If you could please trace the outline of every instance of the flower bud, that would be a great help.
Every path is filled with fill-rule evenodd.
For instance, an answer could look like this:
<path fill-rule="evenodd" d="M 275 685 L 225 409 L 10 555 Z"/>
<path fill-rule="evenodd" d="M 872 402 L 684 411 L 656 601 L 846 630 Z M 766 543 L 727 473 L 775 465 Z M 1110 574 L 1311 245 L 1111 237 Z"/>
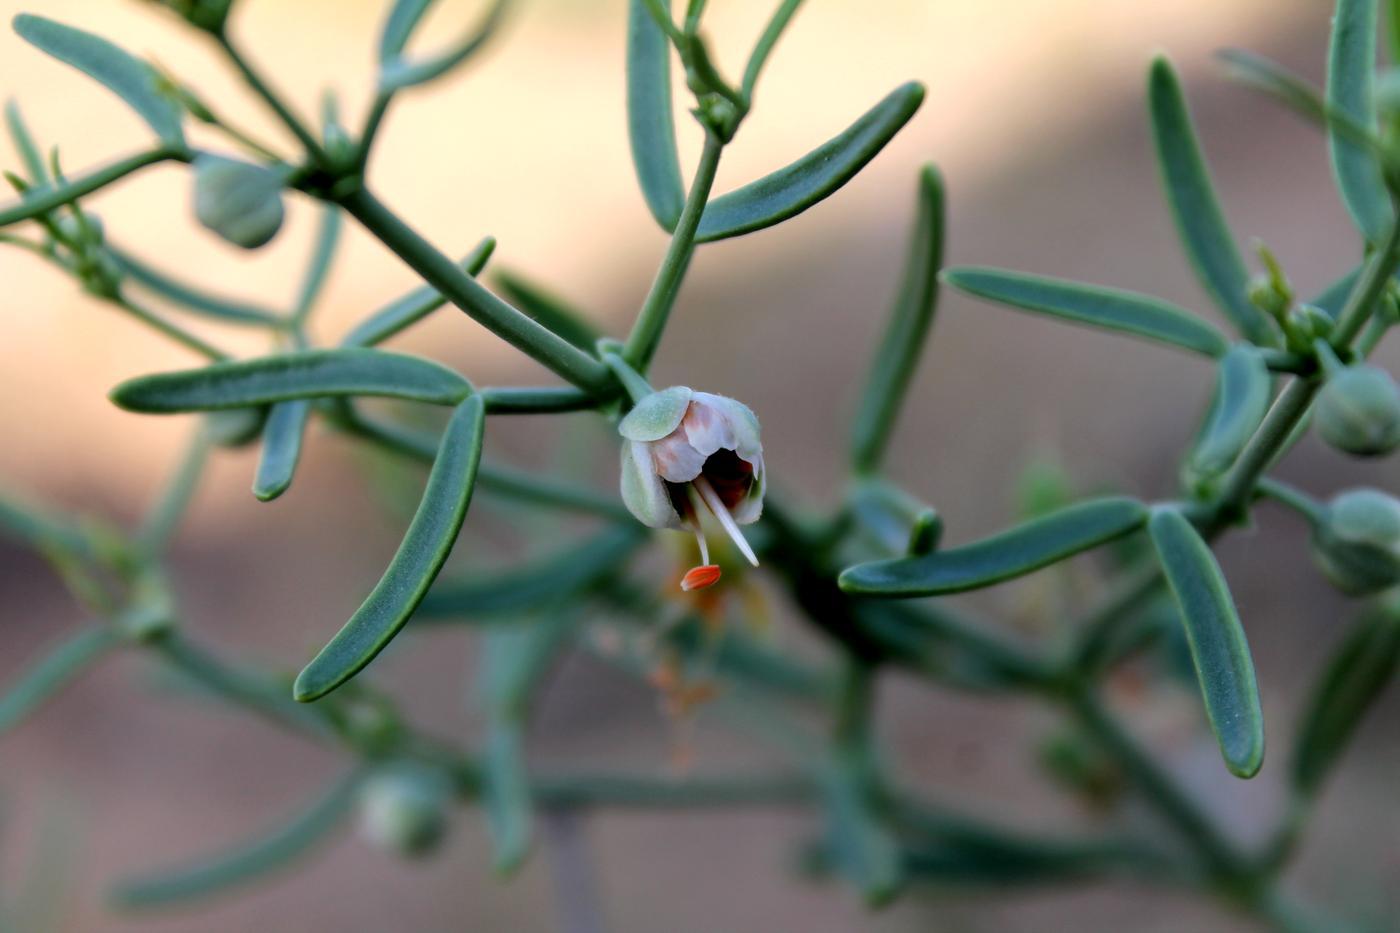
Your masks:
<path fill-rule="evenodd" d="M 246 249 L 253 249 L 265 245 L 277 234 L 285 217 L 281 194 L 283 179 L 279 174 L 265 167 L 219 156 L 202 156 L 195 161 L 195 212 L 200 223 L 227 241 Z"/>
<path fill-rule="evenodd" d="M 1315 423 L 1323 439 L 1336 448 L 1360 456 L 1373 456 L 1387 453 L 1400 445 L 1400 388 L 1385 370 L 1369 365 L 1359 365 L 1345 368 L 1329 376 L 1319 396 L 1315 411 Z"/>
<path fill-rule="evenodd" d="M 1400 500 L 1378 490 L 1361 488 L 1341 493 L 1330 502 L 1313 536 L 1313 556 L 1327 577 L 1343 592 L 1359 595 L 1383 590 L 1400 582 Z"/>
<path fill-rule="evenodd" d="M 405 857 L 418 857 L 431 853 L 444 837 L 447 825 L 448 784 L 443 774 L 420 766 L 406 763 L 391 767 L 371 777 L 364 786 L 360 801 L 360 828 L 363 836 L 376 846 Z"/>
<path fill-rule="evenodd" d="M 196 27 L 214 34 L 222 34 L 234 0 L 155 0 L 158 4 L 172 10 Z"/>

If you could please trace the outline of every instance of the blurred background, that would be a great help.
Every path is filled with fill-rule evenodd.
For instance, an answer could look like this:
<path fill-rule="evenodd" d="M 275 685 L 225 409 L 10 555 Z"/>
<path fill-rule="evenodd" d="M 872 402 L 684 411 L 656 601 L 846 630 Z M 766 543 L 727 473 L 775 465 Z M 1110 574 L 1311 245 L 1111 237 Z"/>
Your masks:
<path fill-rule="evenodd" d="M 1314 130 L 1223 79 L 1212 52 L 1245 45 L 1320 81 L 1331 5 L 1323 0 L 1015 0 L 994 4 L 957 0 L 811 0 L 792 23 L 759 88 L 755 110 L 721 165 L 720 192 L 806 153 L 907 78 L 928 84 L 927 103 L 895 141 L 842 192 L 787 225 L 702 249 L 653 372 L 658 385 L 682 383 L 739 397 L 760 414 L 771 475 L 804 502 L 827 505 L 840 496 L 849 414 L 901 266 L 918 166 L 936 161 L 950 189 L 949 262 L 997 265 L 1152 292 L 1212 316 L 1181 254 L 1159 187 L 1142 97 L 1149 58 L 1165 50 L 1179 66 L 1226 211 L 1242 243 L 1259 236 L 1277 252 L 1303 295 L 1317 291 L 1357 261 L 1357 239 L 1331 186 L 1324 142 Z M 558 922 L 547 850 L 506 884 L 494 879 L 481 817 L 462 812 L 441 855 L 405 865 L 346 834 L 295 873 L 196 909 L 120 916 L 103 904 L 111 880 L 217 849 L 279 819 L 343 766 L 336 758 L 242 715 L 154 690 L 145 659 L 121 656 L 102 666 L 0 745 L 0 891 L 21 878 L 41 840 L 58 837 L 67 878 L 58 930 L 163 933 L 265 930 L 554 930 Z M 379 195 L 449 254 L 462 254 L 486 233 L 500 240 L 495 260 L 570 297 L 614 335 L 624 334 L 665 246 L 635 187 L 623 119 L 623 0 L 521 0 L 497 41 L 458 76 L 402 96 L 384 131 L 371 174 Z M 948 542 L 968 541 L 1011 520 L 1021 468 L 1032 458 L 1062 466 L 1082 492 L 1111 486 L 1152 498 L 1174 490 L 1176 454 L 1193 432 L 1209 392 L 1210 368 L 1191 356 L 1058 325 L 947 293 L 891 459 L 893 475 L 945 514 Z M 800 813 L 713 812 L 706 815 L 602 813 L 585 826 L 603 910 L 613 931 L 1243 930 L 1248 922 L 1178 895 L 1122 883 L 984 893 L 920 890 L 872 916 L 842 887 L 799 878 L 794 851 L 816 828 Z M 293 490 L 269 506 L 248 494 L 256 451 L 219 451 L 178 540 L 172 570 L 188 628 L 236 656 L 295 670 L 358 604 L 398 543 L 416 477 L 373 484 L 379 468 L 343 438 L 314 431 Z M 194 421 L 124 414 L 107 403 L 106 390 L 130 375 L 193 364 L 193 357 L 82 295 L 71 281 L 15 250 L 0 251 L 0 483 L 8 494 L 134 522 L 172 470 Z M 1299 522 L 1265 508 L 1255 530 L 1230 537 L 1219 551 L 1250 634 L 1270 728 L 1270 763 L 1248 784 L 1228 778 L 1189 693 L 1157 690 L 1123 702 L 1134 726 L 1242 837 L 1258 838 L 1283 802 L 1278 782 L 1294 712 L 1350 610 L 1313 572 Z M 1096 817 L 1038 778 L 1034 751 L 1056 722 L 1028 704 L 971 700 L 897 678 L 885 689 L 881 728 L 901 774 L 939 800 L 1038 829 L 1073 829 Z M 1400 812 L 1393 805 L 1400 698 L 1391 697 L 1371 719 L 1326 795 L 1290 881 L 1305 893 L 1364 914 L 1394 916 L 1400 883 Z M 287 231 L 265 251 L 237 254 L 193 223 L 189 177 L 175 166 L 146 171 L 91 200 L 112 240 L 142 257 L 224 291 L 289 304 L 317 221 L 311 205 L 295 203 Z M 303 113 L 335 86 L 355 127 L 369 89 L 382 0 L 241 0 L 233 29 Z M 570 659 L 546 698 L 530 754 L 537 763 L 621 764 L 665 772 L 671 736 L 651 694 L 581 659 Z M 70 174 L 146 145 L 146 128 L 97 86 L 3 32 L 0 36 L 0 92 L 18 99 L 42 144 L 60 144 Z M 207 45 L 154 5 L 134 0 L 0 0 L 4 20 L 29 10 L 97 32 L 173 71 L 240 123 L 289 146 Z M 474 647 L 469 631 L 436 631 L 401 644 L 373 673 L 429 725 L 466 737 L 480 725 L 469 685 Z M 82 616 L 39 560 L 0 541 L 0 684 Z M 491 424 L 487 456 L 613 488 L 616 450 L 595 418 Z M 325 340 L 417 283 L 398 261 L 352 225 L 313 327 Z M 538 383 L 542 371 L 450 308 L 395 343 L 455 364 L 479 383 Z M 1363 481 L 1400 491 L 1393 465 L 1363 468 L 1306 441 L 1281 471 L 1320 496 Z M 480 496 L 453 561 L 457 569 L 498 566 L 525 535 Z M 738 71 L 770 4 L 712 0 L 707 29 L 729 74 Z M 701 764 L 751 764 L 768 756 L 702 713 L 696 743 Z M 484 4 L 440 2 L 422 45 L 453 36 Z M 1016 617 L 1035 591 L 1031 581 L 980 601 Z M 242 353 L 260 349 L 256 336 L 229 331 L 218 340 Z M 809 636 L 784 621 L 774 637 L 805 651 Z M 680 108 L 684 160 L 693 161 L 699 139 Z"/>

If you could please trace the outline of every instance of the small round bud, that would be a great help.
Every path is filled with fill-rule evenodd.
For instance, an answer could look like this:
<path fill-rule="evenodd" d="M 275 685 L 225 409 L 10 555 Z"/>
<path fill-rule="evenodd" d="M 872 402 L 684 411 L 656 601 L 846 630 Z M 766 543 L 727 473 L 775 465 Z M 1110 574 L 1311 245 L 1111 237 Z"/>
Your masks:
<path fill-rule="evenodd" d="M 1315 422 L 1319 432 L 1326 442 L 1339 449 L 1358 456 L 1373 456 L 1387 453 L 1400 445 L 1400 388 L 1385 370 L 1369 365 L 1358 365 L 1342 369 L 1329 377 L 1319 396 L 1315 411 Z"/>
<path fill-rule="evenodd" d="M 1271 278 L 1267 276 L 1259 276 L 1249 282 L 1247 293 L 1250 302 L 1276 319 L 1281 317 L 1288 311 L 1289 297 L 1280 292 Z"/>
<path fill-rule="evenodd" d="M 365 838 L 376 846 L 406 857 L 418 857 L 431 853 L 444 837 L 447 826 L 448 783 L 444 775 L 422 766 L 404 763 L 381 771 L 366 782 L 360 800 L 360 829 Z"/>
<path fill-rule="evenodd" d="M 227 241 L 246 249 L 258 248 L 269 242 L 279 231 L 284 219 L 284 210 L 281 193 L 284 181 L 278 173 L 264 167 L 219 156 L 203 156 L 195 161 L 195 213 L 201 224 Z"/>
<path fill-rule="evenodd" d="M 1283 322 L 1289 348 L 1299 352 L 1306 352 L 1318 338 L 1326 339 L 1331 333 L 1335 323 L 1325 311 L 1312 305 L 1300 304 L 1288 310 Z"/>
<path fill-rule="evenodd" d="M 1347 593 L 1359 595 L 1383 590 L 1400 582 L 1400 500 L 1378 490 L 1362 488 L 1341 493 L 1330 502 L 1313 536 L 1313 555 L 1324 574 L 1340 589 Z"/>

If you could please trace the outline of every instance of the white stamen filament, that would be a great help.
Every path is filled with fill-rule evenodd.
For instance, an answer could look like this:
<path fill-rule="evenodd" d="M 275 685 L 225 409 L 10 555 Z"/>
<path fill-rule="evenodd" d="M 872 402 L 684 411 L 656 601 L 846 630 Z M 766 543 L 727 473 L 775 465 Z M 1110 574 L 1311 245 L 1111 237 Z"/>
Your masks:
<path fill-rule="evenodd" d="M 697 541 L 701 557 L 701 565 L 708 565 L 711 563 L 709 555 L 707 542 L 700 527 L 697 523 L 692 529 Z"/>
<path fill-rule="evenodd" d="M 758 560 L 723 501 L 702 474 L 692 479 L 692 486 L 699 493 L 705 504 L 718 520 L 735 545 L 753 566 L 759 566 Z"/>

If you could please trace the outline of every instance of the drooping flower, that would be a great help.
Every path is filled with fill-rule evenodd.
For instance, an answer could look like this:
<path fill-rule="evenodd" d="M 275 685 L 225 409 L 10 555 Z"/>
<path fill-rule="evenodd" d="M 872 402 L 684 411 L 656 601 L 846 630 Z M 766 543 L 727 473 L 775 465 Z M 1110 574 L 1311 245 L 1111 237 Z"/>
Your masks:
<path fill-rule="evenodd" d="M 745 557 L 756 567 L 759 561 L 738 527 L 758 520 L 766 484 L 758 422 L 750 408 L 733 399 L 675 385 L 642 398 L 618 426 L 623 439 L 621 489 L 624 504 L 638 520 L 649 527 L 688 529 L 697 536 L 703 563 L 686 574 L 681 585 L 686 590 L 708 587 L 719 579 L 718 566 L 711 564 L 700 521 L 701 514 L 710 512 Z"/>

